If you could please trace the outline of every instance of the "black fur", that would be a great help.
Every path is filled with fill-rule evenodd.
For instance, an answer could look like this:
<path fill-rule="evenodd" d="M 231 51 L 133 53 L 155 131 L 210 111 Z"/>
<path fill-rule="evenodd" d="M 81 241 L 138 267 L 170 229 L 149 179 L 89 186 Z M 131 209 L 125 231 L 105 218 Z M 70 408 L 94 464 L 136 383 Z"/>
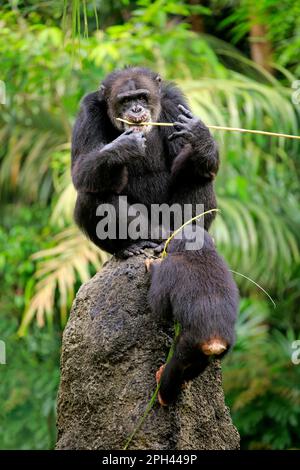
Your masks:
<path fill-rule="evenodd" d="M 149 91 L 149 102 L 144 107 L 145 112 L 149 112 L 153 121 L 176 122 L 181 112 L 177 106 L 181 104 L 188 110 L 188 106 L 180 90 L 172 84 L 164 82 L 160 83 L 156 74 L 145 68 L 129 68 L 124 70 L 114 72 L 105 79 L 99 91 L 88 94 L 83 100 L 73 131 L 72 144 L 72 179 L 78 194 L 75 211 L 75 219 L 78 225 L 97 246 L 111 253 L 126 249 L 135 242 L 131 239 L 101 240 L 96 236 L 96 226 L 100 219 L 96 214 L 97 207 L 103 203 L 117 204 L 119 196 L 126 195 L 128 199 L 128 207 L 134 203 L 143 203 L 149 208 L 152 203 L 188 203 L 193 204 L 195 215 L 195 205 L 203 203 L 205 210 L 217 207 L 213 185 L 213 178 L 218 169 L 218 153 L 216 145 L 207 128 L 197 119 L 191 119 L 185 136 L 173 136 L 173 140 L 168 139 L 175 130 L 171 127 L 153 127 L 145 137 L 141 132 L 124 132 L 114 117 L 121 117 L 123 112 L 115 97 L 125 92 L 142 88 Z M 204 227 L 208 229 L 215 215 L 210 213 L 204 220 Z M 176 131 L 183 124 L 179 122 Z"/>
<path fill-rule="evenodd" d="M 169 246 L 168 255 L 164 260 L 151 264 L 151 285 L 149 293 L 149 304 L 154 314 L 160 319 L 175 320 L 181 325 L 181 333 L 177 340 L 174 354 L 170 362 L 166 365 L 161 380 L 160 394 L 164 402 L 168 403 L 176 398 L 184 381 L 189 380 L 200 374 L 207 366 L 209 359 L 201 350 L 201 345 L 211 339 L 218 337 L 227 343 L 229 350 L 232 346 L 235 339 L 234 327 L 238 308 L 238 289 L 222 257 L 219 256 L 215 248 L 214 243 L 208 232 L 204 231 L 204 243 L 201 249 L 193 251 L 186 251 L 186 239 L 192 239 L 193 235 L 190 228 L 182 240 L 172 240 Z"/>

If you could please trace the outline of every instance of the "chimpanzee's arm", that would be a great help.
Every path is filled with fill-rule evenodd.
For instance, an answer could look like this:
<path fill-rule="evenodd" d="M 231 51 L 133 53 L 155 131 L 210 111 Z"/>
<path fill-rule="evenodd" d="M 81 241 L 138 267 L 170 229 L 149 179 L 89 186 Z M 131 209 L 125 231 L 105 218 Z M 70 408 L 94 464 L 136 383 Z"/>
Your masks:
<path fill-rule="evenodd" d="M 168 150 L 171 166 L 172 173 L 175 177 L 182 171 L 190 175 L 194 178 L 199 177 L 208 181 L 213 179 L 218 170 L 219 162 L 218 148 L 216 143 L 205 124 L 197 118 L 193 116 L 185 99 L 178 88 L 167 86 L 162 95 L 162 110 L 160 119 L 167 122 L 171 122 L 175 123 L 174 127 L 166 127 L 162 130 Z"/>
<path fill-rule="evenodd" d="M 87 95 L 83 101 L 81 109 L 74 127 L 72 141 L 72 179 L 75 187 L 78 191 L 93 192 L 101 192 L 111 190 L 115 190 L 120 186 L 124 185 L 124 178 L 126 178 L 125 164 L 132 158 L 137 157 L 144 153 L 145 139 L 141 133 L 133 133 L 129 130 L 118 136 L 118 134 L 111 124 L 106 111 L 106 105 L 99 97 L 98 92 Z"/>
<path fill-rule="evenodd" d="M 193 138 L 191 142 L 187 141 L 186 136 L 191 137 L 188 129 L 181 129 L 186 132 L 175 137 L 171 137 L 174 132 L 174 127 L 164 127 L 160 129 L 168 152 L 167 156 L 170 169 L 172 175 L 169 199 L 169 205 L 176 203 L 181 205 L 188 204 L 192 205 L 192 216 L 198 215 L 197 204 L 203 204 L 204 210 L 209 210 L 216 207 L 216 200 L 213 181 L 219 165 L 219 159 L 217 146 L 205 125 L 195 118 L 187 117 L 185 119 L 192 122 L 195 127 Z M 190 113 L 188 106 L 180 90 L 175 87 L 167 87 L 162 95 L 162 111 L 159 119 L 165 122 L 177 122 L 183 109 Z M 204 222 L 204 228 L 208 230 L 215 216 L 215 212 L 205 215 Z"/>

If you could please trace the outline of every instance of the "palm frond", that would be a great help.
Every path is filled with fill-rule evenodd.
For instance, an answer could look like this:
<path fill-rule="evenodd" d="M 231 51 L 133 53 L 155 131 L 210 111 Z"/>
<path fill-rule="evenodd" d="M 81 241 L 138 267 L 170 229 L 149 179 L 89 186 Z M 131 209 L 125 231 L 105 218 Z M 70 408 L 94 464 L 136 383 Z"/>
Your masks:
<path fill-rule="evenodd" d="M 55 301 L 56 293 L 58 294 L 61 322 L 64 326 L 67 316 L 67 310 L 74 297 L 74 287 L 77 281 L 86 282 L 90 277 L 90 268 L 91 266 L 96 270 L 100 269 L 101 265 L 108 257 L 83 236 L 76 227 L 69 227 L 54 238 L 55 247 L 41 251 L 33 255 L 33 259 L 38 261 L 37 268 L 34 277 L 35 281 L 34 292 L 25 310 L 19 330 L 19 336 L 24 335 L 31 321 L 36 317 L 37 323 L 41 328 L 44 324 L 47 317 L 51 321 L 55 307 Z"/>
<path fill-rule="evenodd" d="M 293 266 L 299 262 L 299 249 L 296 237 L 286 224 L 283 218 L 274 211 L 271 206 L 262 207 L 252 202 L 242 202 L 234 198 L 221 197 L 219 201 L 220 213 L 217 217 L 212 229 L 218 249 L 225 257 L 230 267 L 250 277 L 268 289 L 272 289 L 276 286 L 283 285 L 290 278 Z M 246 280 L 236 279 L 243 288 L 252 290 L 253 286 L 249 285 Z"/>
<path fill-rule="evenodd" d="M 53 129 L 45 130 L 47 131 L 34 128 L 28 129 L 21 126 L 15 126 L 12 133 L 11 129 L 9 125 L 3 127 L 2 132 L 5 137 L 3 140 L 6 146 L 6 152 L 1 162 L 0 183 L 0 191 L 4 200 L 8 194 L 18 195 L 19 199 L 30 202 L 38 200 L 46 201 L 51 194 L 52 181 L 51 166 L 51 158 L 53 154 L 64 141 L 62 136 L 53 133 Z"/>
<path fill-rule="evenodd" d="M 73 218 L 73 213 L 75 205 L 76 197 L 76 191 L 72 183 L 69 182 L 58 197 L 58 199 L 53 209 L 51 220 L 52 223 L 58 226 L 64 226 L 71 223 Z"/>

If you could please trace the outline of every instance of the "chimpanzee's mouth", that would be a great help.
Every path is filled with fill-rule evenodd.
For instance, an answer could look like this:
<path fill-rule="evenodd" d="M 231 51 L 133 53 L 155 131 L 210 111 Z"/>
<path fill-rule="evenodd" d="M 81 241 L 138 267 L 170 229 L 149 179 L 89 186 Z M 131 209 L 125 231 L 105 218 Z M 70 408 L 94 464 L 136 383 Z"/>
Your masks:
<path fill-rule="evenodd" d="M 141 116 L 136 117 L 138 116 L 126 115 L 125 114 L 124 119 L 132 123 L 135 123 L 136 125 L 124 123 L 124 127 L 126 130 L 130 129 L 134 131 L 135 132 L 142 132 L 146 133 L 150 131 L 152 127 L 151 124 L 147 125 L 140 124 L 142 123 L 151 121 L 151 116 L 145 113 Z"/>

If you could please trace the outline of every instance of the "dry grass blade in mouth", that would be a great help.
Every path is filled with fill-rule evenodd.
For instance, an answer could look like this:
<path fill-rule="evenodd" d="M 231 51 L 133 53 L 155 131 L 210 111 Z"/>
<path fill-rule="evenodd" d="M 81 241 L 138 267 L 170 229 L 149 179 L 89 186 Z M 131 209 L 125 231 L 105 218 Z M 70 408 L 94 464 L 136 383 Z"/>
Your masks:
<path fill-rule="evenodd" d="M 231 131 L 243 133 L 249 133 L 269 136 L 282 137 L 292 139 L 299 139 L 300 141 L 300 136 L 281 133 L 270 132 L 268 131 L 256 130 L 240 128 L 237 128 L 222 126 L 207 125 L 208 129 Z M 116 119 L 129 125 L 134 125 L 145 126 L 149 125 L 154 126 L 174 126 L 174 123 L 152 122 L 143 122 L 135 123 L 125 120 L 121 118 L 116 118 Z"/>
<path fill-rule="evenodd" d="M 143 121 L 144 120 L 131 121 L 121 118 L 117 118 L 115 119 L 123 123 L 126 130 L 131 129 L 135 132 L 142 132 L 146 133 L 150 131 L 153 124 L 155 124 L 155 123 Z"/>
<path fill-rule="evenodd" d="M 161 123 L 148 121 L 144 122 L 145 121 L 135 122 L 130 121 L 120 118 L 116 118 L 117 120 L 129 125 L 134 126 L 146 126 L 150 125 L 165 126 L 174 126 L 174 124 L 172 123 Z"/>

